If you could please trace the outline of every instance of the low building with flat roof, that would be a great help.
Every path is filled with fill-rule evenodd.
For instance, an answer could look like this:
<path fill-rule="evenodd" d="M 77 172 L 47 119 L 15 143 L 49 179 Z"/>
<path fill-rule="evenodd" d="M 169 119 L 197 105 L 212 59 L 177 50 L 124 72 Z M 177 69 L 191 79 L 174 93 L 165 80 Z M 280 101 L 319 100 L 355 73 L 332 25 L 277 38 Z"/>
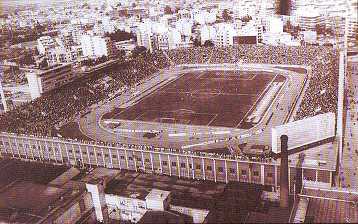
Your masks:
<path fill-rule="evenodd" d="M 76 75 L 72 73 L 72 64 L 60 64 L 58 65 L 51 66 L 44 69 L 26 69 L 26 77 L 28 81 L 29 89 L 30 94 L 32 99 L 35 99 L 39 97 L 44 93 L 57 88 L 66 84 L 73 81 L 76 77 Z"/>
<path fill-rule="evenodd" d="M 358 192 L 344 189 L 336 189 L 320 187 L 316 187 L 304 186 L 297 199 L 295 204 L 293 207 L 291 218 L 290 216 L 291 222 L 298 223 L 296 222 L 315 223 L 358 223 L 358 208 L 357 204 L 358 198 Z"/>
<path fill-rule="evenodd" d="M 0 223 L 52 223 L 56 224 L 65 223 L 75 223 L 85 217 L 90 217 L 93 212 L 93 207 L 90 193 L 83 189 L 65 188 L 65 183 L 69 180 L 68 175 L 72 176 L 79 173 L 74 168 L 63 172 L 67 169 L 62 166 L 57 166 L 39 163 L 29 163 L 13 160 L 6 160 L 0 159 Z"/>

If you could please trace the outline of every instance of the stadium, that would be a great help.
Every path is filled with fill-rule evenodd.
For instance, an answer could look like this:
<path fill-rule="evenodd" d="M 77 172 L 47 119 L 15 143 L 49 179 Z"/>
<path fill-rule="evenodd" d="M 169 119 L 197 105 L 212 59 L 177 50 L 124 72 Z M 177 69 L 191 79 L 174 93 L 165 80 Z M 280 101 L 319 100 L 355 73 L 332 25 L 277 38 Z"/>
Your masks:
<path fill-rule="evenodd" d="M 109 139 L 124 137 L 134 141 L 144 141 L 155 146 L 181 148 L 194 148 L 195 144 L 200 144 L 199 150 L 222 147 L 217 152 L 225 153 L 229 141 L 220 140 L 225 144 L 219 143 L 219 139 L 236 139 L 241 142 L 245 139 L 238 136 L 249 136 L 253 132 L 262 131 L 264 119 L 268 125 L 269 111 L 273 117 L 274 111 L 273 104 L 278 107 L 282 95 L 287 95 L 291 93 L 294 98 L 288 100 L 285 113 L 279 113 L 281 118 L 288 117 L 295 99 L 298 99 L 307 75 L 298 73 L 292 78 L 291 71 L 286 71 L 267 65 L 257 69 L 255 64 L 245 66 L 229 64 L 224 67 L 220 65 L 192 65 L 178 66 L 163 71 L 151 79 L 136 87 L 131 96 L 122 100 L 111 101 L 100 107 L 114 105 L 114 109 L 109 112 L 93 110 L 99 118 L 91 121 L 89 126 L 89 119 L 97 117 L 90 113 L 82 118 L 88 122 L 80 122 L 81 130 L 97 130 L 92 136 L 90 131 L 82 131 L 91 138 L 98 138 L 100 129 L 108 131 L 99 135 Z M 293 86 L 293 82 L 302 84 L 296 86 L 295 92 L 291 91 L 285 94 L 285 85 Z M 98 127 L 90 126 L 98 123 Z"/>
<path fill-rule="evenodd" d="M 303 120 L 325 114 L 337 114 L 338 88 L 338 52 L 330 47 L 314 46 L 294 47 L 241 45 L 237 47 L 202 47 L 145 53 L 129 61 L 124 62 L 83 78 L 53 92 L 49 93 L 34 101 L 21 106 L 0 117 L 0 127 L 3 132 L 0 136 L 1 155 L 28 160 L 65 164 L 82 167 L 101 166 L 118 169 L 125 169 L 177 176 L 184 178 L 200 179 L 227 182 L 232 181 L 246 182 L 278 187 L 280 161 L 272 150 L 273 146 L 272 129 L 290 122 Z M 337 143 L 331 130 L 332 125 L 327 125 L 331 128 L 327 131 L 314 128 L 307 131 L 325 132 L 320 137 L 309 142 L 310 146 L 302 142 L 289 148 L 297 152 L 305 150 L 305 161 L 297 153 L 290 155 L 289 173 L 291 185 L 301 172 L 301 179 L 333 185 L 336 173 Z M 304 135 L 295 136 L 295 128 L 292 126 L 290 138 L 305 139 Z M 335 116 L 329 122 L 334 124 Z M 296 129 L 302 129 L 303 122 Z"/>

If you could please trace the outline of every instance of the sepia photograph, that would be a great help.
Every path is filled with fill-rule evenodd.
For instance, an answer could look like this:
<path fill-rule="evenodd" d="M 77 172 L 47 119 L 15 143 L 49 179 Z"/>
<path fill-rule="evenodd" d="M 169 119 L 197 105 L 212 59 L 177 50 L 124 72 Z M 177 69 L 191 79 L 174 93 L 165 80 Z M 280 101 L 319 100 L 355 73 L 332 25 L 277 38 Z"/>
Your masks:
<path fill-rule="evenodd" d="M 358 0 L 0 0 L 0 224 L 173 224 L 305 223 L 358 223 Z"/>

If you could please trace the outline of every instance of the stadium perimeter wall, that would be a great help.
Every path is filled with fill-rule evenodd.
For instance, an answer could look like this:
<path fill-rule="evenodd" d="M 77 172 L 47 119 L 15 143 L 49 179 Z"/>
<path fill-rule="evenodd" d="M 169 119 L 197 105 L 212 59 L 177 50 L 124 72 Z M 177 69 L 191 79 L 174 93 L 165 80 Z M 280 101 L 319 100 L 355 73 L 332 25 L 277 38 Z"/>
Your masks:
<path fill-rule="evenodd" d="M 272 151 L 275 153 L 281 153 L 280 144 L 280 136 L 286 134 L 288 135 L 289 142 L 288 143 L 288 149 L 290 150 L 296 148 L 316 142 L 331 138 L 335 136 L 336 126 L 336 118 L 335 113 L 329 112 L 331 113 L 320 114 L 315 116 L 292 122 L 277 126 L 272 128 Z"/>
<path fill-rule="evenodd" d="M 237 181 L 264 185 L 272 187 L 275 191 L 279 187 L 280 167 L 279 160 L 267 159 L 260 161 L 255 161 L 232 156 L 215 156 L 207 154 L 204 155 L 195 153 L 179 152 L 174 150 L 159 148 L 147 148 L 139 146 L 112 146 L 97 144 L 54 138 L 38 137 L 0 133 L 0 153 L 1 157 L 17 159 L 29 161 L 81 167 L 105 167 L 109 168 L 133 170 L 137 172 L 147 172 L 162 175 L 176 176 L 180 178 L 189 178 L 222 182 Z M 309 167 L 297 168 L 294 166 L 289 166 L 290 189 L 293 194 L 293 182 L 297 175 L 298 171 L 302 171 L 302 180 L 306 180 L 323 182 L 332 185 L 333 176 L 336 170 L 326 170 Z"/>

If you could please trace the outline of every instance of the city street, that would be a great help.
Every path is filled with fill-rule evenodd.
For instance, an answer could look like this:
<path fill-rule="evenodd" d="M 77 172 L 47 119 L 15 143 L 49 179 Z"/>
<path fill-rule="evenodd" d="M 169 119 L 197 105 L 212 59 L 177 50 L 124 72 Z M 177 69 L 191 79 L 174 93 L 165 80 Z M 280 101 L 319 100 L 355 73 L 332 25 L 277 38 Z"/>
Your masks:
<path fill-rule="evenodd" d="M 357 102 L 358 98 L 358 75 L 356 74 L 351 75 L 348 73 L 346 81 L 347 93 L 347 112 L 346 116 L 345 137 L 343 152 L 343 170 L 340 171 L 340 175 L 342 179 L 341 187 L 346 188 L 352 188 L 357 189 L 358 185 L 357 175 L 358 171 L 358 116 L 357 112 L 358 108 Z"/>

